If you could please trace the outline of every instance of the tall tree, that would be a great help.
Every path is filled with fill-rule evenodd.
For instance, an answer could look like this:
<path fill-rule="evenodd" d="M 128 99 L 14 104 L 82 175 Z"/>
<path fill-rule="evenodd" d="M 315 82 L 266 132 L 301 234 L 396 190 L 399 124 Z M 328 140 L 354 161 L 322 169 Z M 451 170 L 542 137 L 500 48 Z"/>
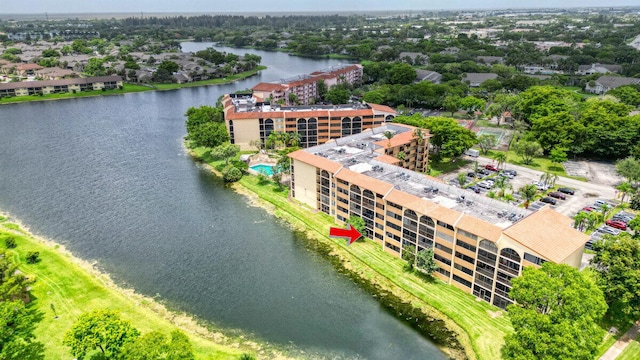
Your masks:
<path fill-rule="evenodd" d="M 525 140 L 520 140 L 515 144 L 514 149 L 517 154 L 522 158 L 524 164 L 529 165 L 533 161 L 534 157 L 543 155 L 543 150 L 538 142 Z"/>
<path fill-rule="evenodd" d="M 514 333 L 507 335 L 501 352 L 505 359 L 593 359 L 604 334 L 597 323 L 608 309 L 602 292 L 587 274 L 567 265 L 545 262 L 539 269 L 532 267 L 524 267 L 522 276 L 512 279 L 512 289 L 509 296 L 516 302 L 506 308 L 514 328 Z"/>
<path fill-rule="evenodd" d="M 629 183 L 633 184 L 640 181 L 640 160 L 636 159 L 633 157 L 627 157 L 627 158 L 620 160 L 616 162 L 616 169 L 618 174 L 626 178 Z"/>
<path fill-rule="evenodd" d="M 81 360 L 85 357 L 94 354 L 99 350 L 101 355 L 106 359 L 118 357 L 123 346 L 128 343 L 133 341 L 139 336 L 139 332 L 127 321 L 122 319 L 117 311 L 107 310 L 97 310 L 81 315 L 69 331 L 65 332 L 63 344 L 71 348 L 71 354 Z"/>
<path fill-rule="evenodd" d="M 229 165 L 229 159 L 237 155 L 240 150 L 238 146 L 228 143 L 224 143 L 211 149 L 210 154 L 213 159 L 217 160 L 224 159 L 225 161 L 225 165 Z"/>
<path fill-rule="evenodd" d="M 532 200 L 536 197 L 537 193 L 537 189 L 535 185 L 531 184 L 527 184 L 520 188 L 519 191 L 520 194 L 525 201 L 524 202 L 524 208 L 528 208 Z"/>
<path fill-rule="evenodd" d="M 640 314 L 640 244 L 636 239 L 632 239 L 628 233 L 622 233 L 616 236 L 605 236 L 603 241 L 597 241 L 593 246 L 593 250 L 595 255 L 590 262 L 598 274 L 598 283 L 604 294 L 607 303 L 612 306 L 619 307 L 625 314 Z"/>

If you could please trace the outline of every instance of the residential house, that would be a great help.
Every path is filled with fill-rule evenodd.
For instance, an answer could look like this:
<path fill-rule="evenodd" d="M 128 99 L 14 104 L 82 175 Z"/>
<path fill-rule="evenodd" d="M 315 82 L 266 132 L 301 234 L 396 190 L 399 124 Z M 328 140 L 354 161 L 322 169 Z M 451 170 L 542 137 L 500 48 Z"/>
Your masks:
<path fill-rule="evenodd" d="M 416 78 L 414 82 L 428 81 L 434 84 L 440 84 L 442 80 L 442 74 L 438 73 L 438 72 L 420 69 L 416 69 Z"/>
<path fill-rule="evenodd" d="M 463 83 L 467 83 L 471 87 L 479 87 L 484 81 L 498 78 L 498 75 L 495 73 L 467 73 L 463 75 L 462 80 Z"/>
<path fill-rule="evenodd" d="M 628 85 L 640 84 L 640 79 L 638 78 L 621 77 L 613 76 L 602 76 L 596 80 L 592 82 L 586 83 L 585 91 L 597 94 L 603 94 L 610 90 L 623 86 Z"/>
<path fill-rule="evenodd" d="M 428 63 L 428 59 L 429 59 L 428 55 L 416 52 L 401 52 L 398 57 L 399 60 L 405 62 L 415 65 L 423 65 Z"/>
<path fill-rule="evenodd" d="M 622 71 L 622 67 L 623 66 L 619 65 L 599 64 L 595 64 L 587 65 L 580 65 L 577 70 L 576 74 L 581 75 L 603 74 L 612 73 L 618 73 Z"/>
<path fill-rule="evenodd" d="M 97 90 L 108 89 L 115 89 L 123 86 L 123 82 L 121 76 L 103 76 L 99 77 L 76 78 L 56 80 L 34 81 L 29 81 L 6 83 L 0 84 L 0 97 L 7 97 L 59 93 Z"/>
<path fill-rule="evenodd" d="M 504 58 L 499 56 L 479 56 L 475 58 L 479 63 L 483 63 L 488 65 L 497 64 L 503 64 L 504 62 Z"/>

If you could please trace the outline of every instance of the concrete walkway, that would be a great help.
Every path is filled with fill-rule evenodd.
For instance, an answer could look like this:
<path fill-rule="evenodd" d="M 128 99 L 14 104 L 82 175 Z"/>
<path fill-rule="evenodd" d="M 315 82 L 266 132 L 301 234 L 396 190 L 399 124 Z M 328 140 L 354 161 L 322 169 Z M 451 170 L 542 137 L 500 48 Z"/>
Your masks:
<path fill-rule="evenodd" d="M 598 359 L 601 360 L 612 360 L 616 359 L 633 340 L 637 337 L 640 332 L 640 319 L 621 337 Z"/>

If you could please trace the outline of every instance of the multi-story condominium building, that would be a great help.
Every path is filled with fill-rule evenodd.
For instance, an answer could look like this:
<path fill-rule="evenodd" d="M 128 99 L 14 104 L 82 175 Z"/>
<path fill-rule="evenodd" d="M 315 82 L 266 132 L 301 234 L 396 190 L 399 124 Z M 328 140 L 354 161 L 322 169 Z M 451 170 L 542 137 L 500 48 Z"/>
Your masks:
<path fill-rule="evenodd" d="M 318 90 L 317 85 L 318 81 L 323 80 L 328 88 L 340 83 L 344 83 L 352 85 L 358 83 L 362 80 L 363 72 L 363 66 L 359 64 L 354 64 L 336 68 L 332 68 L 311 73 L 307 75 L 302 75 L 272 83 L 259 83 L 252 88 L 253 94 L 262 101 L 266 101 L 272 103 L 283 101 L 288 105 L 294 105 L 289 100 L 289 94 L 295 94 L 299 103 L 306 105 L 310 103 L 312 99 L 318 99 Z"/>
<path fill-rule="evenodd" d="M 401 147 L 410 162 L 419 159 L 428 146 L 428 134 L 419 141 L 414 127 L 388 123 L 382 126 L 291 153 L 291 198 L 334 217 L 337 222 L 345 222 L 352 216 L 362 217 L 366 225 L 366 236 L 379 243 L 383 250 L 400 258 L 403 252 L 412 249 L 417 253 L 426 249 L 433 249 L 438 270 L 433 274 L 438 278 L 501 308 L 513 302 L 508 296 L 512 279 L 520 275 L 524 266 L 538 266 L 547 261 L 579 267 L 588 236 L 571 227 L 572 220 L 548 207 L 533 211 L 507 204 L 467 190 L 445 184 L 434 178 L 406 169 L 407 162 L 402 163 L 390 154 L 398 153 L 389 149 Z M 395 132 L 390 141 L 383 135 L 388 131 Z"/>
<path fill-rule="evenodd" d="M 225 123 L 231 139 L 231 143 L 238 145 L 243 149 L 251 149 L 250 141 L 260 140 L 265 144 L 271 132 L 296 133 L 300 135 L 300 147 L 316 146 L 330 140 L 359 133 L 364 130 L 379 126 L 395 117 L 397 113 L 388 106 L 358 103 L 339 105 L 288 106 L 274 105 L 258 101 L 255 96 L 229 94 L 224 96 L 223 100 Z"/>

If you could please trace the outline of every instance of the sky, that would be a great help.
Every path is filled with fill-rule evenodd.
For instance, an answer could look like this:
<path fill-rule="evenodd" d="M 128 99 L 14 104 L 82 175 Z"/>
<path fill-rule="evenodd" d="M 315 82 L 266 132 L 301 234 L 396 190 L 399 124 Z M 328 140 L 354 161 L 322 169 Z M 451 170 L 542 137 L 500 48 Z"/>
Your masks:
<path fill-rule="evenodd" d="M 324 12 L 392 10 L 438 10 L 489 9 L 544 7 L 591 7 L 640 6 L 640 1 L 636 0 L 538 0 L 534 1 L 514 0 L 395 0 L 324 0 L 320 1 L 298 0 L 245 0 L 241 1 L 209 0 L 24 0 L 18 1 L 0 0 L 0 14 L 48 13 L 116 13 L 139 12 L 193 12 L 216 13 L 243 12 L 259 13 L 268 12 L 304 12 L 319 11 Z"/>

